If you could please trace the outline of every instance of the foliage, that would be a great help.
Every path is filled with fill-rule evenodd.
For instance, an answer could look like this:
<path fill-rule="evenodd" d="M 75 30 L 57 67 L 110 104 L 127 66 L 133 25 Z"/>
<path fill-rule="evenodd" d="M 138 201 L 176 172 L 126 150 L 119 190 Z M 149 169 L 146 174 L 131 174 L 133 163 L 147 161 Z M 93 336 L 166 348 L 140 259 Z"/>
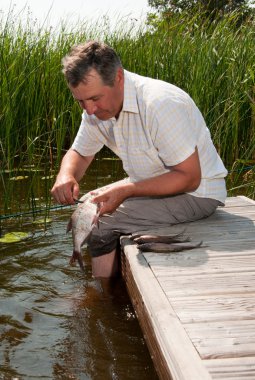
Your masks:
<path fill-rule="evenodd" d="M 50 161 L 49 170 L 57 169 L 63 153 L 69 146 L 74 137 L 79 126 L 81 110 L 74 101 L 64 81 L 61 71 L 61 59 L 69 50 L 72 45 L 91 38 L 103 39 L 117 50 L 126 69 L 144 75 L 168 81 L 182 88 L 190 94 L 197 104 L 205 118 L 218 151 L 229 168 L 241 160 L 255 161 L 255 38 L 254 21 L 248 19 L 237 28 L 238 12 L 233 12 L 216 21 L 201 18 L 201 12 L 193 13 L 183 11 L 182 13 L 174 13 L 167 22 L 163 21 L 154 29 L 138 27 L 134 36 L 134 26 L 123 20 L 112 31 L 106 23 L 91 24 L 87 22 L 77 23 L 78 27 L 70 29 L 63 23 L 58 32 L 34 25 L 28 20 L 26 24 L 19 22 L 11 14 L 6 21 L 0 20 L 0 179 L 2 189 L 0 203 L 8 205 L 10 190 L 18 187 L 20 181 L 9 181 L 15 175 L 12 170 L 18 162 L 19 166 L 29 165 L 36 170 Z M 33 176 L 29 173 L 30 195 L 33 190 Z M 29 175 L 18 171 L 16 175 Z M 50 190 L 47 184 L 45 192 Z M 46 175 L 53 173 L 42 173 Z"/>
<path fill-rule="evenodd" d="M 255 1 L 243 0 L 190 0 L 192 1 L 184 0 L 148 0 L 148 5 L 156 10 L 161 13 L 172 12 L 178 12 L 186 10 L 191 10 L 195 8 L 195 7 L 199 7 L 209 12 L 216 11 L 221 11 L 224 13 L 228 13 L 238 9 L 250 8 L 250 5 Z"/>
<path fill-rule="evenodd" d="M 148 13 L 147 19 L 149 24 L 155 26 L 156 22 L 160 23 L 163 19 L 167 21 L 176 13 L 189 12 L 191 15 L 199 12 L 201 18 L 208 18 L 211 20 L 222 18 L 225 15 L 233 12 L 238 10 L 239 16 L 236 20 L 237 25 L 240 25 L 243 21 L 249 17 L 254 16 L 254 8 L 252 8 L 252 3 L 254 6 L 255 1 L 245 0 L 193 0 L 189 1 L 185 0 L 148 0 L 148 5 L 153 8 L 157 12 Z"/>

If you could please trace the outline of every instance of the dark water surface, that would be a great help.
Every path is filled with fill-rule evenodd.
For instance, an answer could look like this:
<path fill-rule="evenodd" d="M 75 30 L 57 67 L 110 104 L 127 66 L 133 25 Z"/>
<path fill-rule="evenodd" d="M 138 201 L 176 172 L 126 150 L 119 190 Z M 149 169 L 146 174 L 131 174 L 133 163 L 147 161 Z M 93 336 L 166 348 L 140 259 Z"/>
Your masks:
<path fill-rule="evenodd" d="M 86 273 L 82 274 L 78 267 L 69 267 L 69 261 L 72 251 L 72 235 L 65 233 L 67 222 L 74 208 L 66 208 L 49 213 L 52 221 L 46 225 L 33 223 L 39 218 L 26 217 L 21 223 L 15 218 L 1 222 L 2 233 L 14 231 L 26 231 L 34 233 L 30 239 L 16 243 L 0 244 L 0 379 L 103 379 L 127 379 L 154 380 L 158 379 L 124 284 L 121 278 L 112 282 L 111 286 L 106 289 L 92 277 L 89 256 L 85 248 L 83 252 L 86 264 Z"/>

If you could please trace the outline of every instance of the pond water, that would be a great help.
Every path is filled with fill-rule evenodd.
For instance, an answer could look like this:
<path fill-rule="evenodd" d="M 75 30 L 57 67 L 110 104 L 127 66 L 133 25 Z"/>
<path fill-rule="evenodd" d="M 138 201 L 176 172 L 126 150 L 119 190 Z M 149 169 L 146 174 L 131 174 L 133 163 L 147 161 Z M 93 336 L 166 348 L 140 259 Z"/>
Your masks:
<path fill-rule="evenodd" d="M 158 379 L 140 328 L 122 278 L 112 281 L 111 285 L 106 289 L 92 277 L 89 255 L 84 248 L 83 252 L 86 268 L 85 274 L 81 273 L 78 267 L 70 267 L 69 262 L 72 251 L 72 235 L 65 233 L 67 222 L 75 207 L 70 207 L 49 212 L 51 220 L 47 225 L 41 221 L 42 215 L 35 216 L 29 215 L 22 218 L 22 222 L 17 218 L 8 219 L 1 222 L 1 232 L 22 231 L 34 234 L 29 239 L 15 243 L 0 244 L 0 378 L 6 380 L 13 379 L 103 379 L 127 379 L 154 380 Z M 98 187 L 101 177 L 103 184 L 113 181 L 110 169 L 101 165 L 99 170 L 95 165 L 90 171 L 83 186 L 83 190 Z M 28 187 L 32 185 L 30 180 L 21 178 L 16 184 L 16 201 L 19 203 L 26 198 Z M 35 196 L 43 186 L 38 178 L 38 184 L 34 190 Z"/>

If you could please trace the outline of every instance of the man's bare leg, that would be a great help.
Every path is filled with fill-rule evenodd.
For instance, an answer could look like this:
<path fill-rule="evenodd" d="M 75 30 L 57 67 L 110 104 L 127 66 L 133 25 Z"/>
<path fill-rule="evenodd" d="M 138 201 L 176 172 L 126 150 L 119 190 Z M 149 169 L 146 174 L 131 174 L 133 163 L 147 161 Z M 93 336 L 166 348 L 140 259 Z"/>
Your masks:
<path fill-rule="evenodd" d="M 116 249 L 111 252 L 107 254 L 97 257 L 92 258 L 92 273 L 95 278 L 108 278 L 116 276 L 118 273 L 119 268 L 118 263 L 118 258 L 117 251 Z"/>

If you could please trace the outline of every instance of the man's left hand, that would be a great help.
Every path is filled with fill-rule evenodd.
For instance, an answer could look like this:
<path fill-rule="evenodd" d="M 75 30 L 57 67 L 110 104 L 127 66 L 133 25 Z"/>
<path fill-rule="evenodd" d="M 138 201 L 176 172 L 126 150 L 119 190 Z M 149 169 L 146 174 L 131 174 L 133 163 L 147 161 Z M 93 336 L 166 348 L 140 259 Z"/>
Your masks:
<path fill-rule="evenodd" d="M 96 195 L 96 194 L 97 193 L 92 191 L 91 194 L 93 195 L 95 194 L 95 197 L 93 198 L 93 202 L 98 203 L 101 205 L 99 211 L 100 215 L 106 214 L 110 214 L 114 212 L 124 200 L 131 196 L 130 190 L 128 184 L 124 184 L 126 185 L 117 186 L 113 186 L 110 188 L 104 191 L 98 195 Z"/>

